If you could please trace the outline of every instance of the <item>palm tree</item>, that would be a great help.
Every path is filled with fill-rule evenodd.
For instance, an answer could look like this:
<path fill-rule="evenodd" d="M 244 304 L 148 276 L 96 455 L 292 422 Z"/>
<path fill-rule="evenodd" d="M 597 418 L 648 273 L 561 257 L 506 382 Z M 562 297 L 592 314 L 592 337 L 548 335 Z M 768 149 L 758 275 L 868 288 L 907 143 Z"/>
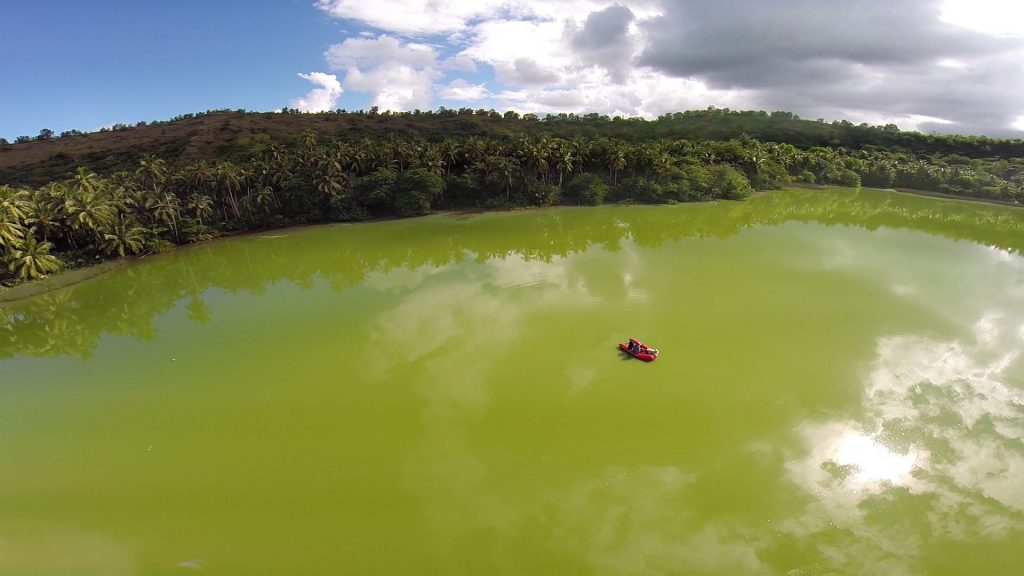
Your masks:
<path fill-rule="evenodd" d="M 216 180 L 220 187 L 225 193 L 226 205 L 231 207 L 234 213 L 236 218 L 241 218 L 241 214 L 238 202 L 237 193 L 241 187 L 241 176 L 239 170 L 231 162 L 223 161 L 218 163 L 215 169 Z M 225 220 L 229 219 L 225 210 Z"/>
<path fill-rule="evenodd" d="M 167 175 L 167 169 L 165 161 L 152 155 L 145 155 L 140 161 L 135 173 L 141 186 L 148 188 L 153 188 L 164 183 Z"/>
<path fill-rule="evenodd" d="M 214 210 L 213 205 L 213 200 L 207 195 L 199 193 L 195 193 L 190 196 L 188 200 L 187 207 L 194 215 L 202 226 L 204 218 L 208 218 L 213 215 Z"/>
<path fill-rule="evenodd" d="M 116 252 L 122 259 L 127 253 L 138 254 L 145 245 L 146 230 L 135 221 L 122 216 L 104 232 L 100 246 L 108 256 Z"/>
<path fill-rule="evenodd" d="M 279 206 L 279 203 L 275 195 L 272 187 L 268 186 L 262 186 L 257 192 L 252 195 L 255 206 L 262 208 L 267 214 L 271 213 L 272 209 Z"/>
<path fill-rule="evenodd" d="M 446 171 L 444 175 L 446 179 L 450 178 L 452 169 L 457 163 L 460 153 L 460 148 L 457 142 L 449 138 L 445 138 L 439 145 L 439 150 L 445 166 Z"/>
<path fill-rule="evenodd" d="M 14 220 L 24 220 L 32 210 L 32 202 L 30 194 L 25 190 L 15 190 L 11 187 L 7 185 L 0 185 L 0 216 Z"/>
<path fill-rule="evenodd" d="M 314 181 L 314 186 L 316 190 L 321 196 L 325 200 L 340 194 L 344 188 L 344 174 L 335 171 L 328 168 L 317 174 Z"/>
<path fill-rule="evenodd" d="M 9 252 L 14 249 L 21 247 L 26 234 L 26 231 L 20 223 L 0 216 L 0 244 L 4 249 L 5 252 Z"/>
<path fill-rule="evenodd" d="M 56 272 L 62 268 L 63 264 L 57 257 L 50 254 L 53 244 L 45 241 L 39 243 L 32 234 L 27 234 L 21 246 L 12 249 L 8 269 L 12 272 L 21 280 L 30 280 L 44 277 L 48 273 Z"/>
<path fill-rule="evenodd" d="M 96 174 L 83 167 L 78 167 L 72 180 L 73 191 L 79 194 L 96 194 L 101 188 L 103 183 L 100 177 Z"/>
<path fill-rule="evenodd" d="M 573 171 L 574 163 L 574 159 L 570 150 L 564 148 L 559 150 L 555 158 L 556 167 L 559 171 L 559 181 L 558 186 L 561 191 L 563 182 L 563 177 L 566 172 L 570 173 Z"/>
<path fill-rule="evenodd" d="M 507 201 L 509 199 L 512 180 L 515 170 L 512 159 L 498 155 L 494 155 L 486 158 L 485 162 L 482 163 L 485 173 L 485 182 L 492 185 L 498 185 L 504 187 Z"/>
<path fill-rule="evenodd" d="M 113 205 L 95 191 L 90 191 L 89 187 L 79 185 L 79 190 L 72 194 L 65 205 L 67 216 L 68 227 L 74 232 L 85 235 L 91 234 L 98 235 L 99 231 L 111 223 L 117 212 Z M 98 186 L 93 190 L 99 190 Z"/>
<path fill-rule="evenodd" d="M 606 160 L 606 164 L 613 177 L 613 185 L 617 187 L 617 178 L 619 171 L 624 170 L 627 164 L 625 154 L 625 153 L 621 146 L 616 145 L 610 149 Z"/>
<path fill-rule="evenodd" d="M 577 170 L 581 173 L 586 168 L 586 164 L 589 160 L 592 147 L 591 142 L 581 137 L 575 137 L 571 140 L 570 147 L 573 157 L 575 160 Z"/>
<path fill-rule="evenodd" d="M 659 151 L 656 156 L 653 157 L 653 168 L 658 175 L 663 175 L 671 172 L 675 165 L 675 159 L 668 153 L 664 151 Z"/>
<path fill-rule="evenodd" d="M 60 214 L 56 209 L 53 203 L 46 201 L 46 197 L 41 197 L 35 204 L 35 208 L 32 212 L 31 216 L 25 219 L 25 224 L 41 232 L 44 241 L 49 241 L 51 236 L 59 237 L 63 231 L 64 225 Z"/>
<path fill-rule="evenodd" d="M 9 186 L 0 186 L 0 246 L 4 247 L 5 251 L 9 251 L 13 248 L 21 245 L 25 235 L 25 230 L 23 224 L 25 217 L 31 213 L 31 202 L 26 192 L 21 190 L 15 191 Z"/>
<path fill-rule="evenodd" d="M 467 165 L 471 165 L 483 160 L 486 152 L 486 146 L 484 142 L 475 136 L 471 136 L 463 143 L 462 148 L 466 161 Z"/>
<path fill-rule="evenodd" d="M 177 222 L 180 215 L 180 203 L 176 195 L 171 192 L 157 188 L 149 193 L 148 197 L 147 206 L 155 220 L 169 226 L 176 240 L 178 240 L 178 233 Z"/>
<path fill-rule="evenodd" d="M 447 164 L 444 154 L 440 147 L 436 145 L 426 145 L 423 151 L 422 162 L 428 171 L 442 177 L 446 176 Z"/>
<path fill-rule="evenodd" d="M 206 160 L 199 160 L 184 167 L 183 172 L 184 180 L 188 191 L 195 193 L 208 193 L 216 179 L 216 173 Z"/>

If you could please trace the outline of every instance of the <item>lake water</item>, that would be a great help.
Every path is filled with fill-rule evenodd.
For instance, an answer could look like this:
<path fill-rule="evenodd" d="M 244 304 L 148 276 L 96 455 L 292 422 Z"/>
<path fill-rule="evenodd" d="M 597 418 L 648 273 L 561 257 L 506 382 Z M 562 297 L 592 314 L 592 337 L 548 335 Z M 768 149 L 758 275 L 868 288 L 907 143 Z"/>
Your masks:
<path fill-rule="evenodd" d="M 0 307 L 0 575 L 511 574 L 1020 574 L 1024 551 L 1024 210 L 863 190 L 776 191 L 744 202 L 645 207 L 568 208 L 291 229 L 233 238 L 141 260 L 71 288 Z M 615 346 L 631 335 L 662 350 L 650 365 L 624 357 Z"/>

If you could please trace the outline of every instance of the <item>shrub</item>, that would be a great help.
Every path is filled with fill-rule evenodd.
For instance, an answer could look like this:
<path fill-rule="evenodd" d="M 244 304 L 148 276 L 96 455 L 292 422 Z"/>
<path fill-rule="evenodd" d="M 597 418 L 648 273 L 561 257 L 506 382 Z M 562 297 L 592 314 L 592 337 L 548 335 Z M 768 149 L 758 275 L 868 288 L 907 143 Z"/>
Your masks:
<path fill-rule="evenodd" d="M 363 207 L 371 212 L 390 212 L 394 210 L 394 199 L 395 183 L 397 179 L 397 174 L 394 170 L 382 169 L 354 181 L 353 190 L 356 204 Z"/>
<path fill-rule="evenodd" d="M 429 212 L 433 201 L 443 193 L 445 185 L 441 177 L 423 168 L 417 168 L 400 173 L 394 181 L 393 189 L 395 210 L 399 216 L 406 216 L 421 215 Z"/>
<path fill-rule="evenodd" d="M 847 169 L 842 171 L 839 175 L 837 182 L 843 186 L 858 188 L 861 186 L 861 177 L 856 172 Z"/>
<path fill-rule="evenodd" d="M 731 166 L 719 164 L 711 167 L 709 171 L 712 179 L 711 192 L 711 197 L 725 199 L 741 199 L 749 197 L 752 192 L 752 187 L 746 177 L 740 172 Z"/>
<path fill-rule="evenodd" d="M 531 181 L 527 188 L 527 198 L 533 204 L 539 206 L 550 206 L 559 203 L 561 192 L 556 185 L 535 181 Z"/>
<path fill-rule="evenodd" d="M 579 204 L 597 205 L 602 203 L 608 195 L 610 191 L 610 187 L 605 183 L 603 178 L 595 174 L 588 173 L 577 176 L 572 180 L 567 189 L 566 199 L 572 202 Z"/>
<path fill-rule="evenodd" d="M 371 217 L 367 209 L 359 204 L 352 195 L 348 194 L 343 195 L 338 195 L 330 197 L 327 213 L 327 218 L 332 221 L 340 221 L 338 222 L 364 220 Z"/>

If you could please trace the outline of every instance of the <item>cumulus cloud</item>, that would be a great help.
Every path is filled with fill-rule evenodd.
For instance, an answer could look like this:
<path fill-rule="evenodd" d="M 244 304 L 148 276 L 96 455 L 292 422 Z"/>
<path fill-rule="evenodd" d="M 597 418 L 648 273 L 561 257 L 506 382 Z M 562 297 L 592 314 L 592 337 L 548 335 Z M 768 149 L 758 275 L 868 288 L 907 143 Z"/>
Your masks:
<path fill-rule="evenodd" d="M 565 45 L 563 23 L 551 21 L 505 20 L 501 19 L 480 23 L 472 29 L 472 38 L 468 45 L 460 54 L 492 68 L 501 82 L 513 86 L 532 86 L 557 84 L 561 79 L 559 72 L 563 73 L 572 62 L 571 52 Z"/>
<path fill-rule="evenodd" d="M 491 95 L 483 83 L 479 84 L 472 84 L 463 79 L 456 79 L 451 82 L 441 91 L 440 95 L 444 100 L 465 101 L 476 101 L 484 99 Z"/>
<path fill-rule="evenodd" d="M 404 42 L 385 34 L 375 38 L 349 38 L 341 43 L 332 46 L 324 53 L 328 64 L 333 70 L 346 70 L 345 83 L 351 89 L 372 94 L 372 104 L 384 109 L 401 110 L 416 108 L 427 108 L 431 105 L 434 82 L 444 76 L 437 68 L 438 51 L 427 44 Z"/>
<path fill-rule="evenodd" d="M 351 38 L 330 48 L 326 55 L 330 67 L 354 74 L 345 87 L 366 86 L 379 104 L 428 106 L 430 95 L 466 94 L 435 86 L 446 74 L 470 71 L 494 74 L 494 86 L 483 85 L 495 106 L 510 106 L 521 111 L 587 111 L 647 115 L 708 105 L 793 111 L 805 117 L 895 123 L 905 128 L 1024 136 L 1019 129 L 1024 107 L 1019 96 L 1024 90 L 1024 34 L 1018 8 L 991 0 L 906 0 L 897 11 L 881 0 L 853 0 L 841 3 L 800 0 L 709 2 L 697 0 L 382 0 L 372 5 L 355 0 L 318 0 L 317 7 L 333 16 L 384 33 L 376 37 Z M 391 90 L 383 82 L 405 82 Z"/>
<path fill-rule="evenodd" d="M 495 69 L 499 77 L 503 82 L 520 86 L 543 86 L 558 83 L 560 79 L 559 75 L 554 71 L 543 67 L 535 61 L 528 58 L 518 58 L 511 62 L 503 62 L 495 63 Z"/>
<path fill-rule="evenodd" d="M 471 58 L 464 54 L 458 54 L 441 62 L 441 68 L 450 71 L 473 72 L 477 72 L 476 62 Z"/>
<path fill-rule="evenodd" d="M 290 107 L 305 112 L 319 112 L 332 110 L 343 92 L 341 85 L 336 76 L 320 72 L 313 72 L 306 74 L 299 72 L 298 76 L 320 87 L 311 90 L 306 96 L 293 99 L 290 103 Z"/>
<path fill-rule="evenodd" d="M 404 43 L 393 37 L 386 35 L 382 35 L 376 38 L 349 38 L 339 44 L 332 45 L 324 54 L 329 66 L 333 69 L 342 69 L 352 67 L 371 67 L 390 62 L 397 62 L 407 66 L 420 68 L 434 66 L 437 59 L 437 50 L 428 45 L 416 43 Z"/>
<path fill-rule="evenodd" d="M 542 113 L 549 112 L 584 113 L 594 111 L 615 115 L 637 115 L 647 117 L 655 117 L 665 113 L 688 109 L 703 108 L 712 103 L 718 106 L 737 108 L 742 105 L 741 95 L 738 91 L 720 90 L 710 90 L 701 81 L 684 78 L 673 78 L 640 69 L 631 73 L 628 82 L 620 84 L 609 83 L 603 73 L 591 69 L 577 75 L 578 81 L 565 88 L 548 89 L 540 88 L 526 88 L 499 92 L 496 96 L 497 106 L 524 112 Z"/>

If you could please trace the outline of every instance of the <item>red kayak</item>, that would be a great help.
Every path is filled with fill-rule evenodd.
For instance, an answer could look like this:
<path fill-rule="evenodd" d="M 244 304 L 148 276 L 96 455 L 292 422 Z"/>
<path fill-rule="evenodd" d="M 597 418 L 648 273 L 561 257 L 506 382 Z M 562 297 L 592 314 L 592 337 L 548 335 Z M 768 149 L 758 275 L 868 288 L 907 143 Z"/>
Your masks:
<path fill-rule="evenodd" d="M 658 354 L 658 350 L 650 348 L 636 340 L 630 338 L 630 341 L 635 343 L 634 347 L 631 349 L 628 342 L 619 344 L 619 349 L 642 361 L 650 362 L 656 359 Z"/>

